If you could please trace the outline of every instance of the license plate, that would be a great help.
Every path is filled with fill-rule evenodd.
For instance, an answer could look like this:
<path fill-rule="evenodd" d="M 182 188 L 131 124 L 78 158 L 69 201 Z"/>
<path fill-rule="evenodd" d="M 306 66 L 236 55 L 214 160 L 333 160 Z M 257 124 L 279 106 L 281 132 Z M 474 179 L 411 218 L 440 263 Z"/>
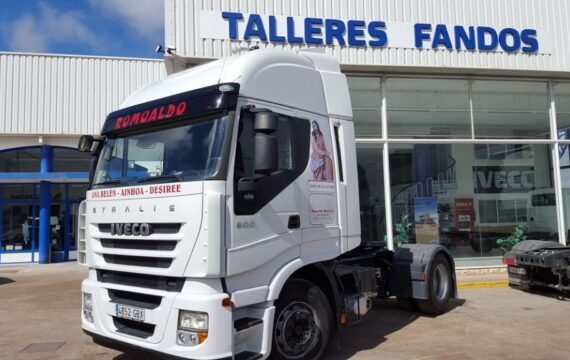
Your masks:
<path fill-rule="evenodd" d="M 510 273 L 520 274 L 521 275 L 525 275 L 526 273 L 526 272 L 525 268 L 515 267 L 509 266 L 508 269 Z"/>
<path fill-rule="evenodd" d="M 116 304 L 115 310 L 117 318 L 118 317 L 136 321 L 143 322 L 145 321 L 145 309 L 120 304 Z"/>

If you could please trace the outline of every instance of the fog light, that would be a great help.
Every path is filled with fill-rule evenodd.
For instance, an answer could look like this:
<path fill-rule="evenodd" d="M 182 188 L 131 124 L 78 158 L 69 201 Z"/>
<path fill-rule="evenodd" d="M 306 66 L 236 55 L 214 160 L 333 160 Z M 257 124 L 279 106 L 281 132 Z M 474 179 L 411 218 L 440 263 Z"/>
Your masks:
<path fill-rule="evenodd" d="M 187 346 L 195 346 L 199 344 L 199 339 L 198 335 L 194 332 L 178 329 L 177 332 L 177 344 Z"/>
<path fill-rule="evenodd" d="M 94 322 L 93 318 L 93 314 L 91 310 L 88 310 L 84 309 L 83 311 L 84 317 L 88 322 L 92 323 Z"/>
<path fill-rule="evenodd" d="M 84 309 L 92 310 L 93 309 L 92 304 L 92 295 L 88 293 L 83 293 L 83 305 Z"/>

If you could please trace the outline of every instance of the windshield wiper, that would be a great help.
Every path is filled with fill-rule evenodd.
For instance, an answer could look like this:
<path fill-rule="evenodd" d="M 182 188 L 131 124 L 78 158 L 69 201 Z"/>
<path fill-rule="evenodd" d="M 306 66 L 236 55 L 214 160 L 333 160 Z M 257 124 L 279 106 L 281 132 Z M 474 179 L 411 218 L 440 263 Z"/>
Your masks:
<path fill-rule="evenodd" d="M 162 175 L 151 177 L 145 178 L 137 181 L 137 183 L 151 182 L 157 180 L 174 179 L 180 182 L 184 180 L 182 176 L 174 174 L 170 174 L 168 175 Z"/>

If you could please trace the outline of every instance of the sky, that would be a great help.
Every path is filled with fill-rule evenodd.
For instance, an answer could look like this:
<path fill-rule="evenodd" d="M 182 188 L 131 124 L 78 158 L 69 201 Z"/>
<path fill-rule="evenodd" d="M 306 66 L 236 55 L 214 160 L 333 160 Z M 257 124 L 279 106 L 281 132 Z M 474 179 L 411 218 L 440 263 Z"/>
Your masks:
<path fill-rule="evenodd" d="M 158 44 L 164 44 L 164 0 L 6 0 L 1 3 L 0 18 L 0 51 L 68 54 L 154 58 L 163 58 L 163 54 L 155 53 Z"/>

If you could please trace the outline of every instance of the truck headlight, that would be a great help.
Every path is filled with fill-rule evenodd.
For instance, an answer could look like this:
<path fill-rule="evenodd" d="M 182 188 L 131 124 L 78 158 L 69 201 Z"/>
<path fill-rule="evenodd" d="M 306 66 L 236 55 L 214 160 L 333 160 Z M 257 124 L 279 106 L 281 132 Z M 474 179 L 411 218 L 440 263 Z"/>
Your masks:
<path fill-rule="evenodd" d="M 177 332 L 177 343 L 180 345 L 189 346 L 193 346 L 201 344 L 206 341 L 208 334 L 208 313 L 189 311 L 181 310 L 179 313 L 178 327 Z"/>
<path fill-rule="evenodd" d="M 88 293 L 83 293 L 83 314 L 85 319 L 90 322 L 93 323 L 94 319 L 93 318 L 93 311 L 92 294 Z"/>
<path fill-rule="evenodd" d="M 92 310 L 92 295 L 89 293 L 83 293 L 83 305 L 85 309 Z"/>
<path fill-rule="evenodd" d="M 204 331 L 208 331 L 208 315 L 207 313 L 188 311 L 180 311 L 179 316 L 179 328 L 187 330 Z"/>

